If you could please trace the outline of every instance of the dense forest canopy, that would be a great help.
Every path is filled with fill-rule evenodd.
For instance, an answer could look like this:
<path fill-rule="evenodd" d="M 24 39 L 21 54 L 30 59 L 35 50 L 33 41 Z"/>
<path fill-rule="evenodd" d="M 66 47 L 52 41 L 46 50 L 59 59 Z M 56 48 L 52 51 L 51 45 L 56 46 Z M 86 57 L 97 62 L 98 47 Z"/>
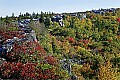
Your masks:
<path fill-rule="evenodd" d="M 27 37 L 23 35 L 22 36 L 20 32 L 18 23 L 25 20 L 30 20 L 29 24 L 28 24 L 24 26 L 29 26 L 31 29 L 35 31 L 37 39 L 37 42 L 31 41 L 26 41 L 16 42 L 15 41 L 13 50 L 2 57 L 6 59 L 6 61 L 5 62 L 0 64 L 0 77 L 2 78 L 13 79 L 27 79 L 32 80 L 37 79 L 41 80 L 42 79 L 49 80 L 47 79 L 54 80 L 89 80 L 119 80 L 120 78 L 120 9 L 118 8 L 116 9 L 113 8 L 109 9 L 102 9 L 83 12 L 69 13 L 58 14 L 50 12 L 42 12 L 39 14 L 34 12 L 30 15 L 27 11 L 26 14 L 20 14 L 17 18 L 13 13 L 11 17 L 7 16 L 4 18 L 0 17 L 0 32 L 1 40 L 6 40 L 10 38 L 16 37 L 21 38 L 25 38 Z M 4 44 L 4 41 L 3 43 L 1 42 L 0 44 Z"/>

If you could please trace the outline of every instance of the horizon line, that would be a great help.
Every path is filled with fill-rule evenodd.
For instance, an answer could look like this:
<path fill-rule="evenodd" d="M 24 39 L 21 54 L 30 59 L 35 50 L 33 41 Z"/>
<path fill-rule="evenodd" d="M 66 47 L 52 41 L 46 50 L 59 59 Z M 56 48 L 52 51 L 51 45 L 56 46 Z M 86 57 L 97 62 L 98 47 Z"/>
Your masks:
<path fill-rule="evenodd" d="M 0 17 L 3 17 L 3 18 L 7 16 L 9 17 L 12 16 L 12 13 L 14 13 L 15 17 L 18 17 L 20 15 L 20 13 L 25 14 L 28 12 L 29 14 L 32 14 L 34 12 L 36 15 L 37 13 L 40 14 L 40 12 L 46 13 L 45 12 L 48 12 L 48 13 L 51 12 L 51 13 L 55 13 L 55 14 L 62 14 L 62 13 L 77 13 L 77 12 L 86 12 L 86 11 L 99 10 L 99 9 L 111 9 L 112 8 L 118 9 L 119 7 L 109 7 L 109 8 L 96 8 L 96 9 L 90 9 L 90 10 L 81 10 L 81 11 L 69 11 L 67 12 L 67 11 L 63 11 L 63 12 L 57 12 L 57 11 L 33 11 L 31 12 L 31 11 L 23 11 L 23 12 L 17 12 L 17 14 L 15 14 L 16 12 L 11 12 L 11 14 L 6 14 L 6 16 L 0 16 Z M 18 13 L 19 13 L 19 14 Z"/>

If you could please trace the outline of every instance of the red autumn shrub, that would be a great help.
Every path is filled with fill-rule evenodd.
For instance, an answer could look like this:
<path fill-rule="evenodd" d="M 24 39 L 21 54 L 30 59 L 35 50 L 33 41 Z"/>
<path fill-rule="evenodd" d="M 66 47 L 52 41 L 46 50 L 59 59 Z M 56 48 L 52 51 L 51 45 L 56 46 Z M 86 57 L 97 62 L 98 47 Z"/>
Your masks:
<path fill-rule="evenodd" d="M 41 47 L 39 43 L 34 41 L 34 43 L 33 41 L 35 50 L 36 51 L 43 53 L 46 53 L 46 51 Z"/>
<path fill-rule="evenodd" d="M 46 56 L 45 59 L 46 60 L 48 64 L 54 65 L 58 64 L 57 59 L 55 57 L 48 55 L 50 56 Z"/>
<path fill-rule="evenodd" d="M 120 18 L 116 18 L 116 19 L 120 24 Z"/>
<path fill-rule="evenodd" d="M 35 70 L 36 64 L 34 63 L 26 63 L 25 65 L 24 63 L 22 70 L 21 68 L 21 73 L 20 74 L 23 79 L 36 79 L 36 73 L 35 75 L 36 71 L 36 68 Z"/>
<path fill-rule="evenodd" d="M 55 73 L 55 71 L 56 69 L 52 68 L 54 67 L 48 68 L 46 69 L 45 67 L 43 71 L 40 67 L 39 68 L 37 63 L 28 63 L 24 64 L 20 62 L 14 63 L 16 62 L 9 63 L 11 62 L 4 62 L 4 63 L 0 65 L 0 77 L 3 79 L 18 79 L 22 80 L 20 79 L 25 80 L 35 80 L 33 79 L 37 80 L 52 79 L 58 79 L 61 77 Z M 44 64 L 40 64 L 40 66 L 42 65 Z"/>
<path fill-rule="evenodd" d="M 73 43 L 74 42 L 75 42 L 74 38 L 70 37 L 69 39 L 68 37 L 68 41 Z"/>
<path fill-rule="evenodd" d="M 18 77 L 21 70 L 23 66 L 23 64 L 19 62 L 17 63 L 11 62 L 13 63 L 8 62 L 4 62 L 4 63 L 0 65 L 0 72 L 1 78 L 5 78 L 9 79 L 10 78 L 14 78 L 12 77 L 17 78 Z"/>
<path fill-rule="evenodd" d="M 83 40 L 83 43 L 87 44 L 89 41 L 90 40 Z"/>

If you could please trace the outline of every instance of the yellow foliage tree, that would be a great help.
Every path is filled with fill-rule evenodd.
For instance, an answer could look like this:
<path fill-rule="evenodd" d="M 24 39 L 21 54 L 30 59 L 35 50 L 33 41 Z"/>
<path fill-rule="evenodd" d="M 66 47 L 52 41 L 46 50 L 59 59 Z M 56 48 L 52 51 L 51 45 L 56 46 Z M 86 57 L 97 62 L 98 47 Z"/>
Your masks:
<path fill-rule="evenodd" d="M 117 69 L 111 67 L 113 66 L 111 65 L 110 61 L 107 62 L 102 65 L 102 63 L 99 68 L 98 76 L 98 80 L 117 80 L 117 77 L 116 79 L 117 75 Z"/>

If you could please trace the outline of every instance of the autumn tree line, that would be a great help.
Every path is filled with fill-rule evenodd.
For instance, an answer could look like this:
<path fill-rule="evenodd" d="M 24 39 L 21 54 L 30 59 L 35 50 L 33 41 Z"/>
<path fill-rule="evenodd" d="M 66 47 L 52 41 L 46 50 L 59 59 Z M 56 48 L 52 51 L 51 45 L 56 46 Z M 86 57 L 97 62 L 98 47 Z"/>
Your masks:
<path fill-rule="evenodd" d="M 50 63 L 47 68 L 48 68 L 52 65 L 55 69 L 54 71 L 58 74 L 56 71 L 56 67 L 59 69 L 62 69 L 60 62 L 60 60 L 67 59 L 74 59 L 79 61 L 82 60 L 85 62 L 83 64 L 71 63 L 71 70 L 72 74 L 76 75 L 78 80 L 119 80 L 120 78 L 120 9 L 116 9 L 116 13 L 108 12 L 107 13 L 100 15 L 102 14 L 96 14 L 88 11 L 84 12 L 86 13 L 86 18 L 82 19 L 80 17 L 76 16 L 72 16 L 68 13 L 64 13 L 64 17 L 63 20 L 64 26 L 60 26 L 58 22 L 53 22 L 50 20 L 53 16 L 57 14 L 48 12 L 44 13 L 42 12 L 39 14 L 34 14 L 36 13 L 31 14 L 27 13 L 25 14 L 21 14 L 17 17 L 14 16 L 14 14 L 10 17 L 6 16 L 6 18 L 1 18 L 1 22 L 11 24 L 12 20 L 16 20 L 14 21 L 25 19 L 31 19 L 30 26 L 36 33 L 38 41 L 42 47 L 47 53 L 47 55 L 50 55 L 54 56 L 57 64 L 52 64 Z M 65 77 L 63 77 L 62 73 L 58 70 L 62 76 L 61 80 L 62 79 L 71 79 L 70 76 L 71 76 L 66 69 Z M 39 19 L 38 23 L 31 20 L 35 18 L 39 18 Z M 52 61 L 51 57 L 48 56 L 47 60 L 51 62 Z M 29 61 L 29 56 L 25 58 Z M 79 12 L 77 15 L 83 14 Z M 57 79 L 61 77 L 59 75 Z M 45 66 L 39 65 L 43 67 Z"/>

